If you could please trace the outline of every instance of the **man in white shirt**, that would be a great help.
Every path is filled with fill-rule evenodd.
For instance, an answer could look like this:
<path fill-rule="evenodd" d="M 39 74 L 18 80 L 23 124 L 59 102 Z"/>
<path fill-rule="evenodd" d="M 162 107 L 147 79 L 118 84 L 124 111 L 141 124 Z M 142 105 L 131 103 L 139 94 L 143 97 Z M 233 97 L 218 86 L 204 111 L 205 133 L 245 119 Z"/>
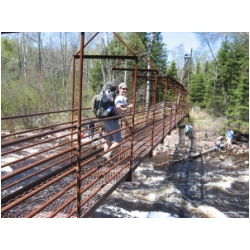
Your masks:
<path fill-rule="evenodd" d="M 122 114 L 122 112 L 127 110 L 133 107 L 133 103 L 128 105 L 127 100 L 125 96 L 127 91 L 127 84 L 125 83 L 121 83 L 118 88 L 119 94 L 116 98 L 115 100 L 115 104 L 116 114 L 118 115 Z M 122 140 L 121 131 L 119 131 L 111 135 L 107 135 L 106 137 L 106 141 L 104 145 L 104 152 L 108 151 L 109 149 L 113 148 L 119 144 Z M 107 134 L 120 129 L 119 120 L 116 119 L 112 120 L 104 121 L 105 131 L 106 129 L 106 134 Z M 104 158 L 109 158 L 111 153 L 111 151 L 102 156 L 106 157 Z"/>

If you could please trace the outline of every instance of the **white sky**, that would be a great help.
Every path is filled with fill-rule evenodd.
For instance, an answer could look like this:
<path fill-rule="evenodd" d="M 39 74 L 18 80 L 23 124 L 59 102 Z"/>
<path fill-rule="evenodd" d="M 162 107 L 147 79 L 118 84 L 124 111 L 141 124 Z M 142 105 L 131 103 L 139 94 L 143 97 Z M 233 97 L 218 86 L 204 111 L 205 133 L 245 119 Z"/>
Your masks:
<path fill-rule="evenodd" d="M 199 42 L 196 38 L 196 35 L 192 32 L 163 32 L 162 34 L 164 43 L 167 44 L 167 49 L 170 50 L 176 47 L 181 44 L 184 44 L 185 52 L 189 53 L 191 50 L 191 49 L 195 50 L 198 46 L 199 48 Z"/>

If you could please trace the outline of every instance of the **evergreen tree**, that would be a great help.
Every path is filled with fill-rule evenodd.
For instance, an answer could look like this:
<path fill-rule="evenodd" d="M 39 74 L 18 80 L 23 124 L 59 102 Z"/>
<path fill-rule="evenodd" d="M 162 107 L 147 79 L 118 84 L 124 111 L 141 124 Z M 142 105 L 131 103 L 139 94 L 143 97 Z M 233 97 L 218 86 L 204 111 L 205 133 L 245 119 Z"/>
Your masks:
<path fill-rule="evenodd" d="M 170 67 L 169 67 L 168 71 L 168 75 L 169 75 L 174 78 L 177 79 L 178 79 L 178 74 L 176 65 L 175 61 L 171 61 Z"/>
<path fill-rule="evenodd" d="M 196 105 L 201 107 L 204 108 L 205 106 L 204 100 L 205 90 L 204 74 L 202 74 L 201 70 L 200 65 L 201 64 L 197 63 L 196 72 L 196 74 L 191 78 L 190 99 L 192 105 Z"/>
<path fill-rule="evenodd" d="M 228 116 L 228 123 L 234 125 L 237 129 L 241 129 L 247 131 L 249 127 L 249 53 L 246 53 L 246 49 L 249 50 L 249 44 L 245 41 L 248 40 L 241 36 L 235 36 L 233 40 L 230 44 L 231 45 L 230 58 L 228 66 L 229 70 L 228 71 L 229 76 L 228 83 L 228 94 L 229 106 L 227 114 Z"/>

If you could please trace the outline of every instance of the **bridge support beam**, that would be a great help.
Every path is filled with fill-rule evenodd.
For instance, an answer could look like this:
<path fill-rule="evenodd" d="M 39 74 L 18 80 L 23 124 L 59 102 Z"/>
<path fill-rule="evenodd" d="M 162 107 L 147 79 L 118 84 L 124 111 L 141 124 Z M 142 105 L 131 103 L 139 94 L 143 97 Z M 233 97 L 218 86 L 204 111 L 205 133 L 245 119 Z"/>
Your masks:
<path fill-rule="evenodd" d="M 131 182 L 132 180 L 132 172 L 131 170 L 128 174 L 127 179 L 126 177 L 125 182 Z"/>
<path fill-rule="evenodd" d="M 148 157 L 153 157 L 153 150 L 150 150 Z"/>

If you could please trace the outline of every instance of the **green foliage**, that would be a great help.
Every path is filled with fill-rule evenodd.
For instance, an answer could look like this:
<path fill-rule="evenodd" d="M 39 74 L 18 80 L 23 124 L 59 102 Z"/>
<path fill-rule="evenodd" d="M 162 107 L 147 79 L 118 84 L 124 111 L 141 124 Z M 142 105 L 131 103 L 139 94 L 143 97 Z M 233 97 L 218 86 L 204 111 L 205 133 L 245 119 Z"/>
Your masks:
<path fill-rule="evenodd" d="M 157 69 L 162 75 L 166 75 L 167 73 L 167 67 L 168 55 L 168 51 L 165 44 L 163 43 L 162 42 L 162 35 L 160 34 L 158 34 L 157 39 L 154 45 L 152 53 L 152 58 L 153 62 Z"/>
<path fill-rule="evenodd" d="M 53 33 L 53 37 L 45 39 L 44 35 L 40 33 L 21 33 L 10 36 L 3 36 L 1 40 L 1 116 L 18 115 L 71 108 L 72 89 L 71 85 L 72 79 L 72 55 L 77 53 L 79 45 L 79 34 L 76 34 L 76 41 L 71 33 Z M 200 57 L 196 56 L 196 68 L 190 71 L 190 94 L 191 105 L 199 106 L 203 108 L 214 117 L 226 116 L 230 124 L 240 130 L 245 131 L 249 130 L 249 33 L 227 33 L 229 36 L 224 39 L 215 61 L 207 61 L 207 54 L 201 53 Z M 126 81 L 129 86 L 129 98 L 133 95 L 132 74 L 118 70 L 112 71 L 112 67 L 118 63 L 120 68 L 134 68 L 136 62 L 132 60 L 98 59 L 89 59 L 84 62 L 83 77 L 83 107 L 90 107 L 92 96 L 99 91 L 104 83 L 110 80 L 111 73 L 114 82 L 118 83 Z M 169 68 L 167 64 L 168 58 L 168 52 L 166 45 L 162 43 L 162 36 L 158 32 L 150 55 L 149 48 L 153 33 L 143 32 L 125 32 L 119 34 L 128 46 L 134 50 L 139 58 L 139 68 L 148 68 L 148 63 L 138 51 L 140 49 L 147 58 L 151 58 L 153 63 L 161 75 L 169 75 L 178 80 L 177 72 L 181 70 L 172 62 Z M 95 44 L 87 48 L 88 54 L 117 55 L 131 54 L 124 44 L 113 34 L 109 33 L 106 38 L 96 40 Z M 37 120 L 33 118 L 18 120 L 18 126 L 27 127 L 37 126 Z M 142 95 L 145 84 L 144 80 L 138 79 L 137 86 L 142 91 L 138 94 Z M 161 88 L 157 88 L 157 99 L 161 100 L 164 93 Z M 76 72 L 76 87 L 78 82 L 79 72 Z M 167 92 L 168 100 L 171 99 L 171 93 Z M 77 102 L 77 88 L 75 94 L 75 102 Z M 11 127 L 16 124 L 6 124 Z"/>
<path fill-rule="evenodd" d="M 16 56 L 17 50 L 17 43 L 14 41 L 10 39 L 3 37 L 1 40 L 1 75 L 2 73 L 1 81 L 6 82 L 4 81 L 8 79 L 12 81 L 14 80 L 18 80 L 19 76 L 19 67 L 18 60 Z"/>
<path fill-rule="evenodd" d="M 249 129 L 249 34 L 247 33 L 242 34 L 234 33 L 227 37 L 225 37 L 217 56 L 216 61 L 207 62 L 202 65 L 198 62 L 196 69 L 196 72 L 192 72 L 193 74 L 191 80 L 191 104 L 203 107 L 208 113 L 213 115 L 213 117 L 227 116 L 227 123 L 230 124 L 239 130 L 246 131 Z"/>
<path fill-rule="evenodd" d="M 96 93 L 100 91 L 102 86 L 103 86 L 105 79 L 104 81 L 102 73 L 101 64 L 99 62 L 95 62 L 93 69 L 91 71 L 90 77 L 89 82 L 90 80 L 91 87 L 94 93 Z"/>
<path fill-rule="evenodd" d="M 178 73 L 175 61 L 172 61 L 168 70 L 168 75 L 169 75 L 176 79 L 178 78 Z"/>
<path fill-rule="evenodd" d="M 204 99 L 205 91 L 205 83 L 202 74 L 198 73 L 192 77 L 190 93 L 190 100 L 193 106 L 194 105 L 199 106 L 203 108 L 205 107 Z"/>

